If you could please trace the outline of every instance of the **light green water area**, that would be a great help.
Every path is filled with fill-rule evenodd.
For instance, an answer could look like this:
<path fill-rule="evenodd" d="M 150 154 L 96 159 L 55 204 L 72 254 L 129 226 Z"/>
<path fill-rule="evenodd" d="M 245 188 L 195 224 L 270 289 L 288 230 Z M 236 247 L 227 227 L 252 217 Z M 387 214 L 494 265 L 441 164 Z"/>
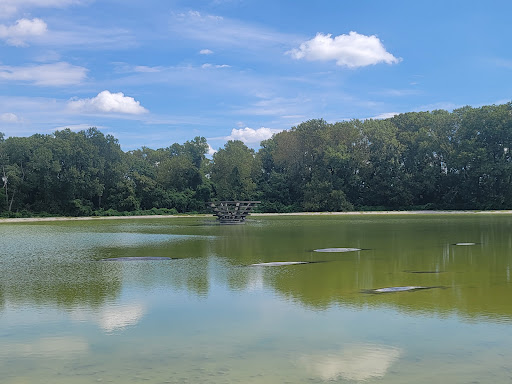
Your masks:
<path fill-rule="evenodd" d="M 351 383 L 512 383 L 512 216 L 487 214 L 433 215 L 402 215 L 250 217 L 245 225 L 221 226 L 209 218 L 170 218 L 0 224 L 0 375 L 2 384 L 39 383 L 319 383 L 328 382 Z"/>

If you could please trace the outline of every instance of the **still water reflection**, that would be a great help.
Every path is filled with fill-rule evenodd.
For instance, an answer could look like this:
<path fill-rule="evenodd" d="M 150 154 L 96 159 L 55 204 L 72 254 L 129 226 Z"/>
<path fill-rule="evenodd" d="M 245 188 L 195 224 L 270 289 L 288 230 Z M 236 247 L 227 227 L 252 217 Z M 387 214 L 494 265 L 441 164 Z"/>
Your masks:
<path fill-rule="evenodd" d="M 208 218 L 59 222 L 50 223 L 0 224 L 0 373 L 3 383 L 87 383 L 94 382 L 212 383 L 357 382 L 402 383 L 435 381 L 458 383 L 477 382 L 510 383 L 512 379 L 512 285 L 509 274 L 512 257 L 512 215 L 476 215 L 254 217 L 242 226 L 220 226 Z M 405 291 L 399 287 L 437 287 Z M 370 294 L 373 289 L 386 293 Z"/>
<path fill-rule="evenodd" d="M 333 353 L 314 355 L 306 355 L 301 358 L 301 363 L 310 371 L 324 380 L 332 381 L 341 378 L 348 380 L 358 381 L 362 381 L 373 378 L 380 378 L 384 376 L 394 361 L 398 359 L 402 353 L 400 349 L 373 345 L 351 345 L 342 350 L 337 353 Z"/>

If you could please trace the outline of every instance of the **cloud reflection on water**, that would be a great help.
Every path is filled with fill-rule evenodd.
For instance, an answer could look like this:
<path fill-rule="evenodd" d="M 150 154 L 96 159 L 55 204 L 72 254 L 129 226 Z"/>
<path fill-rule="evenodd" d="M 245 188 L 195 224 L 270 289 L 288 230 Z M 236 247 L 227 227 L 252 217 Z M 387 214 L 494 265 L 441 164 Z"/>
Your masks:
<path fill-rule="evenodd" d="M 132 304 L 127 306 L 119 306 L 107 308 L 102 311 L 100 315 L 99 322 L 101 328 L 108 332 L 110 332 L 121 329 L 137 324 L 144 315 L 146 311 L 144 307 L 140 304 Z"/>
<path fill-rule="evenodd" d="M 106 332 L 111 332 L 121 330 L 129 326 L 136 325 L 146 313 L 146 309 L 144 305 L 139 303 L 129 303 L 131 304 L 115 305 L 107 306 L 94 313 L 87 311 L 73 311 L 72 318 L 77 321 L 88 321 L 96 323 Z"/>
<path fill-rule="evenodd" d="M 337 352 L 321 354 L 306 355 L 300 358 L 301 365 L 305 366 L 308 371 L 326 381 L 335 380 L 342 378 L 346 380 L 361 381 L 373 378 L 379 378 L 384 377 L 390 367 L 402 354 L 402 350 L 398 348 L 367 344 L 355 344 Z"/>

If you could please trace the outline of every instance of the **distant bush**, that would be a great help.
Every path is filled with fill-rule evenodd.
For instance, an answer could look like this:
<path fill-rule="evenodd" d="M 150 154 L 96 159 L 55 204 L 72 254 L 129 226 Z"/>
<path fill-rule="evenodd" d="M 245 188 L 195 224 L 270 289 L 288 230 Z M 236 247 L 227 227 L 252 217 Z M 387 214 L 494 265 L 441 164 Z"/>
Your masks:
<path fill-rule="evenodd" d="M 103 216 L 121 216 L 120 212 L 116 210 L 112 209 L 109 209 L 105 211 L 104 212 Z"/>
<path fill-rule="evenodd" d="M 149 210 L 140 211 L 142 215 L 173 215 L 178 214 L 178 211 L 174 208 L 168 209 L 170 208 L 153 208 Z"/>
<path fill-rule="evenodd" d="M 384 206 L 360 206 L 356 208 L 356 210 L 361 211 L 367 212 L 372 211 L 388 211 L 399 210 L 395 207 L 396 208 L 392 208 Z"/>
<path fill-rule="evenodd" d="M 285 213 L 300 212 L 303 210 L 299 206 L 295 205 L 286 205 L 280 202 L 262 202 L 256 207 L 255 212 L 276 213 Z"/>

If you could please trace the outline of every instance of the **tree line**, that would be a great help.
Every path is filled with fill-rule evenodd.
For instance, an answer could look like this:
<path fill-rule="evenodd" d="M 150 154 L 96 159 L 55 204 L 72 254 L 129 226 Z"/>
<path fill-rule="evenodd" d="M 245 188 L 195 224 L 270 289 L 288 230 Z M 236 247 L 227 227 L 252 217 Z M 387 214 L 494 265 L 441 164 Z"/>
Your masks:
<path fill-rule="evenodd" d="M 465 107 L 449 112 L 444 110 L 405 113 L 383 120 L 357 120 L 329 123 L 321 119 L 308 120 L 263 142 L 257 152 L 240 141 L 229 141 L 209 159 L 207 139 L 199 136 L 182 144 L 175 143 L 166 148 L 152 149 L 146 147 L 126 152 L 122 151 L 117 139 L 94 128 L 78 132 L 67 129 L 48 135 L 37 134 L 29 137 L 6 137 L 0 132 L 0 214 L 4 216 L 28 216 L 36 214 L 84 216 L 95 215 L 207 212 L 206 202 L 214 200 L 261 200 L 260 210 L 270 212 L 371 210 L 376 209 L 512 209 L 512 107 L 512 103 L 475 108 Z"/>

